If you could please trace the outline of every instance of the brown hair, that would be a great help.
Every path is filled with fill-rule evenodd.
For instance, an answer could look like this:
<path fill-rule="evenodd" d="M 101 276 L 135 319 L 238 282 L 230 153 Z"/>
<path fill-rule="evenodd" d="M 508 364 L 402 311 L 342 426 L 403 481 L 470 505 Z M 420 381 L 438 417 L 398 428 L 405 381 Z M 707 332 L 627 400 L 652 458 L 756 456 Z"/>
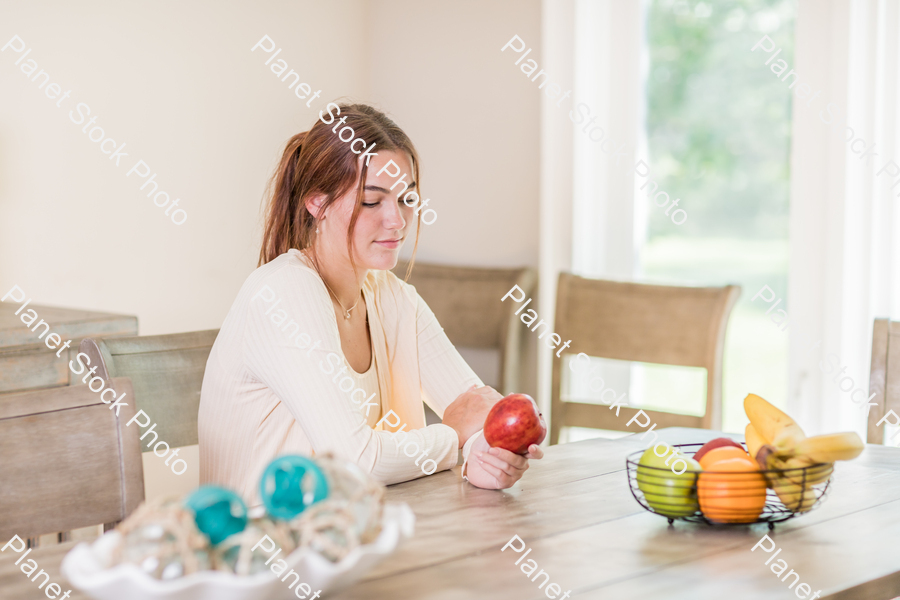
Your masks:
<path fill-rule="evenodd" d="M 319 118 L 309 131 L 296 134 L 288 142 L 276 171 L 270 181 L 263 239 L 259 259 L 259 267 L 292 248 L 303 250 L 312 244 L 317 219 L 306 208 L 306 200 L 312 195 L 325 195 L 322 211 L 348 192 L 359 174 L 357 198 L 348 229 L 347 238 L 350 261 L 355 266 L 353 255 L 353 234 L 361 207 L 368 166 L 365 160 L 359 160 L 360 155 L 351 151 L 351 143 L 341 141 L 330 123 L 326 124 Z M 340 117 L 346 119 L 342 127 L 352 127 L 356 137 L 365 140 L 367 149 L 374 143 L 377 150 L 402 151 L 409 155 L 413 171 L 410 176 L 419 189 L 419 172 L 418 155 L 410 139 L 392 120 L 379 110 L 364 104 L 330 104 L 326 108 L 337 106 Z M 407 271 L 407 277 L 412 268 L 421 225 L 420 213 L 413 252 Z M 332 115 L 332 123 L 339 120 Z"/>

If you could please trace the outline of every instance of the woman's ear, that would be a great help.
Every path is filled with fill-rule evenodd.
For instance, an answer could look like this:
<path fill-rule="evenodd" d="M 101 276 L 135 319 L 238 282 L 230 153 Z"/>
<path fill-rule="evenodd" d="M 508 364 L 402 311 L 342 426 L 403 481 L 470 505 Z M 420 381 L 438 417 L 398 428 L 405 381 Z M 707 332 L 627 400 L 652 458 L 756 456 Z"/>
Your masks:
<path fill-rule="evenodd" d="M 305 206 L 310 213 L 316 220 L 320 220 L 324 218 L 324 211 L 322 207 L 326 198 L 324 195 L 319 194 L 319 195 L 310 196 L 305 202 Z"/>

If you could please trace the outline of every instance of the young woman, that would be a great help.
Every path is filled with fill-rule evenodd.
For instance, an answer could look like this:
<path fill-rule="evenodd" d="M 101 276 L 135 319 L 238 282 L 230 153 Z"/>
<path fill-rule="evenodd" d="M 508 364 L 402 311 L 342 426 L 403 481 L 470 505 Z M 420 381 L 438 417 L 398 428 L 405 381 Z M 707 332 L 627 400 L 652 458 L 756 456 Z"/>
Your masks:
<path fill-rule="evenodd" d="M 463 475 L 474 486 L 501 490 L 514 484 L 528 467 L 527 458 L 542 458 L 541 448 L 533 444 L 525 457 L 488 446 L 480 431 L 489 409 L 502 396 L 484 385 L 460 356 L 417 291 L 390 272 L 415 220 L 417 245 L 423 210 L 418 204 L 418 156 L 410 140 L 388 116 L 366 105 L 330 105 L 311 129 L 290 139 L 273 180 L 258 268 L 247 278 L 226 318 L 210 354 L 202 386 L 199 419 L 201 482 L 229 486 L 256 505 L 259 501 L 257 486 L 262 470 L 276 456 L 288 453 L 311 455 L 328 450 L 355 463 L 387 485 L 456 466 L 459 448 L 463 448 Z M 423 400 L 443 419 L 442 424 L 425 426 Z"/>

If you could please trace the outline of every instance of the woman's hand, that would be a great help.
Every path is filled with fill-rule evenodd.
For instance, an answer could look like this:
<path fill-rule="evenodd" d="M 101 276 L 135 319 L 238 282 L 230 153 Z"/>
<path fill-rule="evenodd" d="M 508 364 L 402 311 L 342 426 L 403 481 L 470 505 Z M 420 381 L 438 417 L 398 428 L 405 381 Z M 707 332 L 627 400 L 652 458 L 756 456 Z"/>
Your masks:
<path fill-rule="evenodd" d="M 466 477 L 471 484 L 477 487 L 487 489 L 505 489 L 510 487 L 521 478 L 529 466 L 528 459 L 541 459 L 544 454 L 538 445 L 533 444 L 529 446 L 527 455 L 521 456 L 501 448 L 491 448 L 482 435 L 473 444 L 466 467 Z"/>
<path fill-rule="evenodd" d="M 470 437 L 482 429 L 488 413 L 495 403 L 502 399 L 502 395 L 489 386 L 478 387 L 474 385 L 471 388 L 456 398 L 445 410 L 442 423 L 451 427 L 457 432 L 459 441 L 460 449 Z"/>

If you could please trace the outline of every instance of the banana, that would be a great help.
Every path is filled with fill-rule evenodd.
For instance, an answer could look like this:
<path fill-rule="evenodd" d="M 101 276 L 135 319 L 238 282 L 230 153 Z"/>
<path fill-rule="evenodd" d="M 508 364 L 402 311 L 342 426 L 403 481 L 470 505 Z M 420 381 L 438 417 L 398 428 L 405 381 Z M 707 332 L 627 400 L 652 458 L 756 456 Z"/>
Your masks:
<path fill-rule="evenodd" d="M 797 472 L 790 476 L 794 482 L 804 484 L 804 473 L 805 473 L 805 484 L 807 487 L 817 485 L 828 481 L 834 472 L 834 463 L 822 463 L 813 467 L 807 468 L 805 472 Z"/>
<path fill-rule="evenodd" d="M 794 456 L 787 458 L 777 455 L 771 455 L 768 462 L 769 469 L 775 469 L 781 471 L 780 475 L 799 485 L 809 487 L 828 481 L 833 472 L 833 463 L 818 463 L 804 456 Z"/>
<path fill-rule="evenodd" d="M 768 486 L 774 490 L 786 508 L 796 513 L 808 512 L 816 502 L 817 495 L 814 489 L 814 479 L 807 474 L 807 481 L 803 482 L 803 471 L 792 471 L 790 466 L 793 459 L 784 460 L 773 454 L 767 460 L 770 473 L 766 473 Z M 817 466 L 817 478 L 821 479 L 818 483 L 827 480 L 827 476 L 822 480 Z M 830 476 L 830 467 L 824 471 Z"/>
<path fill-rule="evenodd" d="M 744 401 L 745 411 L 751 422 L 744 431 L 748 450 L 765 472 L 768 487 L 774 490 L 787 509 L 797 513 L 808 512 L 816 502 L 822 491 L 815 487 L 828 481 L 833 472 L 833 463 L 838 460 L 853 460 L 864 450 L 865 444 L 855 432 L 821 435 L 807 438 L 798 424 L 786 414 L 755 394 L 748 394 Z"/>
<path fill-rule="evenodd" d="M 759 433 L 751 422 L 745 429 L 745 439 L 748 452 L 751 458 L 755 458 L 760 448 L 764 445 L 768 443 Z"/>
<path fill-rule="evenodd" d="M 775 453 L 775 449 L 771 446 L 765 443 L 758 451 L 757 454 L 753 457 L 762 471 L 770 471 L 769 463 Z M 777 479 L 777 475 L 770 473 L 765 473 L 769 488 L 771 488 Z"/>
<path fill-rule="evenodd" d="M 852 460 L 861 454 L 865 446 L 858 434 L 854 432 L 819 435 L 801 440 L 793 447 L 793 453 L 819 463 L 832 463 L 838 460 Z"/>
<path fill-rule="evenodd" d="M 779 498 L 788 509 L 794 512 L 801 513 L 809 511 L 816 502 L 817 497 L 814 491 L 785 477 L 777 480 L 776 484 L 772 486 Z"/>
<path fill-rule="evenodd" d="M 775 435 L 772 444 L 778 451 L 785 453 L 794 453 L 796 446 L 803 441 L 806 437 L 804 433 L 800 427 L 794 423 L 785 426 Z"/>
<path fill-rule="evenodd" d="M 764 471 L 768 487 L 774 490 L 787 508 L 795 512 L 806 512 L 811 508 L 819 494 L 814 486 L 827 482 L 833 472 L 833 464 L 819 464 L 807 457 L 780 453 L 772 446 L 763 444 L 757 455 L 757 462 Z"/>
<path fill-rule="evenodd" d="M 791 448 L 804 439 L 805 435 L 802 430 L 791 417 L 762 398 L 754 394 L 748 394 L 744 401 L 745 411 L 753 426 L 763 439 L 775 446 L 779 450 Z"/>

